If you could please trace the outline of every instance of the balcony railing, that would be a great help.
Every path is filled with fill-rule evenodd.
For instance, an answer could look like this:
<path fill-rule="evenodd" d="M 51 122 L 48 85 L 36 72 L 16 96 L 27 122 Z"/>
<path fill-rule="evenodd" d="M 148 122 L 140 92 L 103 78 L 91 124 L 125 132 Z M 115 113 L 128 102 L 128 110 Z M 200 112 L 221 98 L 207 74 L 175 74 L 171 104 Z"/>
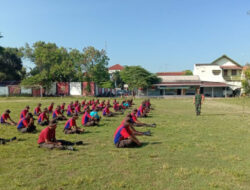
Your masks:
<path fill-rule="evenodd" d="M 241 76 L 223 76 L 223 78 L 227 81 L 241 81 Z"/>

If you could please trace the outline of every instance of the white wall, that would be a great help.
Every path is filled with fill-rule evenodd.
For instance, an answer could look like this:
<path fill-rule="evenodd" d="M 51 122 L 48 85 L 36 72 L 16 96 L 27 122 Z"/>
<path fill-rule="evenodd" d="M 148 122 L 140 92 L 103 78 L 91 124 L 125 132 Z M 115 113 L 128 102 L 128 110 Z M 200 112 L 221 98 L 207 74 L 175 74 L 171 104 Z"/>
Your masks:
<path fill-rule="evenodd" d="M 194 75 L 198 75 L 199 76 L 201 81 L 219 82 L 225 82 L 225 81 L 222 76 L 223 72 L 222 74 L 222 68 L 221 70 L 220 66 L 216 65 L 210 65 L 198 66 L 194 65 L 194 69 L 193 73 Z M 220 70 L 220 74 L 219 75 L 215 75 L 213 74 L 213 70 Z"/>
<path fill-rule="evenodd" d="M 0 87 L 0 96 L 7 96 L 8 94 L 8 87 L 7 86 L 5 87 Z"/>
<path fill-rule="evenodd" d="M 30 88 L 21 87 L 21 94 L 32 94 L 32 89 Z"/>
<path fill-rule="evenodd" d="M 56 95 L 56 82 L 55 82 L 53 84 L 52 82 L 51 88 L 45 93 L 48 95 Z"/>
<path fill-rule="evenodd" d="M 70 95 L 80 95 L 78 96 L 82 95 L 82 93 L 81 82 L 70 82 Z"/>

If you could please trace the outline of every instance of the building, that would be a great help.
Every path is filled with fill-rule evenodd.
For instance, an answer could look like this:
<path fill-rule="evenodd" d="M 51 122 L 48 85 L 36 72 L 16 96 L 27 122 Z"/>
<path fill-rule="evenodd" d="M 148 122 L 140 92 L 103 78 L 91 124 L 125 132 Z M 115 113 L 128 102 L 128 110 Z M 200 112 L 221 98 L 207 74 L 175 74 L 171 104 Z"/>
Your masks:
<path fill-rule="evenodd" d="M 241 87 L 242 73 L 242 66 L 232 59 L 225 55 L 222 55 L 222 56 L 215 60 L 211 63 L 201 64 L 195 64 L 193 74 L 199 76 L 199 77 L 201 81 L 201 94 L 202 92 L 205 96 L 216 97 L 220 97 L 236 95 L 240 95 L 242 86 Z"/>
<path fill-rule="evenodd" d="M 119 71 L 119 72 L 124 69 L 124 67 L 118 64 L 117 64 L 115 65 L 114 65 L 108 68 L 109 73 L 111 74 L 117 71 Z"/>
<path fill-rule="evenodd" d="M 243 71 L 243 67 L 235 61 L 225 55 L 224 55 L 210 63 L 200 64 L 195 64 L 194 66 L 193 75 L 185 75 L 185 72 L 160 72 L 155 74 L 162 80 L 159 84 L 155 84 L 150 88 L 142 90 L 141 88 L 138 93 L 139 95 L 156 96 L 163 96 L 172 95 L 176 96 L 181 95 L 194 95 L 196 89 L 200 89 L 203 94 L 208 97 L 223 97 L 240 95 L 242 86 L 241 82 L 244 77 Z"/>
<path fill-rule="evenodd" d="M 180 95 L 194 95 L 197 88 L 200 88 L 200 84 L 201 82 L 199 76 L 185 75 L 185 72 L 160 72 L 155 74 L 162 80 L 159 84 L 155 84 L 150 88 L 142 90 L 143 89 L 139 90 L 138 95 L 156 96 L 160 96 L 175 95 L 173 96 Z"/>

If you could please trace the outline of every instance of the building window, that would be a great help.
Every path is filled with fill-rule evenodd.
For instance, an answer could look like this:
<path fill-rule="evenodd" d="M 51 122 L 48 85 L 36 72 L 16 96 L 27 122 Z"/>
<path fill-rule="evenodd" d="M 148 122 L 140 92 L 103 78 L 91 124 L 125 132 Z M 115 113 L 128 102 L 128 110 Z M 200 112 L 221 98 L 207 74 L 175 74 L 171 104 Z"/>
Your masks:
<path fill-rule="evenodd" d="M 237 75 L 237 71 L 236 70 L 232 70 L 232 74 L 233 76 Z"/>
<path fill-rule="evenodd" d="M 227 76 L 228 74 L 228 70 L 224 70 L 223 72 L 224 76 Z"/>
<path fill-rule="evenodd" d="M 221 71 L 222 70 L 214 70 L 211 72 L 215 75 L 220 75 Z"/>

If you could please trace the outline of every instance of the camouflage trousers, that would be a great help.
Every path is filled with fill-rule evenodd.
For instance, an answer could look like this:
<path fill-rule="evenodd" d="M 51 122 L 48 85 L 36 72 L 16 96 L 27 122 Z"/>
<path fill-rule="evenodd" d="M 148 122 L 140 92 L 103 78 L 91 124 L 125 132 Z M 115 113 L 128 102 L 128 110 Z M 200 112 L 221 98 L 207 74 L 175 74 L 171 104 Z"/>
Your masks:
<path fill-rule="evenodd" d="M 195 104 L 196 114 L 196 115 L 200 115 L 201 111 L 201 104 Z"/>

